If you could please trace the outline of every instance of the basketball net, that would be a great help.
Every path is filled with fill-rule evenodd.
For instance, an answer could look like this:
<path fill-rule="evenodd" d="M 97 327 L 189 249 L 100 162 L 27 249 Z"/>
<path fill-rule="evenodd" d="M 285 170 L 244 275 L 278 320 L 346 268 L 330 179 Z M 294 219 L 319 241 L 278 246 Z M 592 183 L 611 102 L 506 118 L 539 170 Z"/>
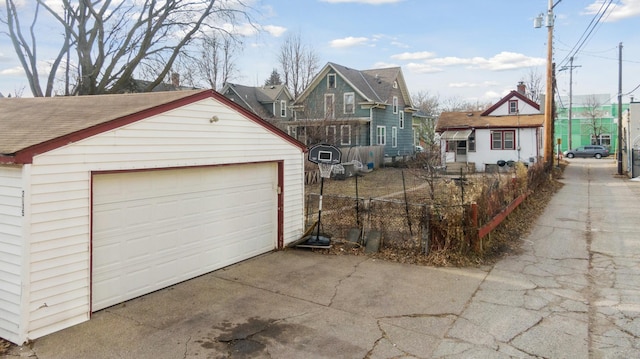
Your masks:
<path fill-rule="evenodd" d="M 318 165 L 321 177 L 324 178 L 330 178 L 333 167 L 333 164 L 329 163 L 318 163 Z"/>

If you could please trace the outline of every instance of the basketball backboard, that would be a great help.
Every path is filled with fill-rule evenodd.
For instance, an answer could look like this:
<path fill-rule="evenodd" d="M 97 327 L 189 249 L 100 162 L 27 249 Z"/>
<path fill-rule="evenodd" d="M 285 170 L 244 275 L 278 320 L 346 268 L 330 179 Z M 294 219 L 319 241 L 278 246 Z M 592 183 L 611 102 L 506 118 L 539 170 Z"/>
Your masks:
<path fill-rule="evenodd" d="M 320 144 L 312 146 L 309 150 L 308 155 L 308 161 L 315 163 L 320 163 L 337 164 L 341 163 L 341 151 L 336 147 L 332 145 L 326 144 Z"/>

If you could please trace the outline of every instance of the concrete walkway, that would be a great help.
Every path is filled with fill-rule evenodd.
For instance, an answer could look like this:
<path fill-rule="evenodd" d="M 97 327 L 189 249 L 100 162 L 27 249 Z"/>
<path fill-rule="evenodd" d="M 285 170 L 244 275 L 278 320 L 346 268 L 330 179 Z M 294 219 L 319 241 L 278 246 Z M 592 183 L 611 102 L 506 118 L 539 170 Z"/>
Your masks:
<path fill-rule="evenodd" d="M 386 262 L 362 256 L 327 256 L 299 250 L 288 250 L 267 254 L 96 313 L 90 321 L 36 340 L 28 347 L 15 347 L 7 357 L 70 358 L 510 358 L 640 358 L 640 183 L 615 176 L 616 164 L 613 160 L 574 159 L 567 169 L 563 180 L 566 184 L 554 198 L 523 243 L 522 254 L 506 257 L 491 268 L 433 268 Z"/>

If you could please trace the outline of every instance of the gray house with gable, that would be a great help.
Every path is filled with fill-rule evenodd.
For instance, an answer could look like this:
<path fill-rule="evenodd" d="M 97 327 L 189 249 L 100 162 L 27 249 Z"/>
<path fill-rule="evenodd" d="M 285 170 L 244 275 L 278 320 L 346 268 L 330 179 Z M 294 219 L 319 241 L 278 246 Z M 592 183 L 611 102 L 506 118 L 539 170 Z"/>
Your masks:
<path fill-rule="evenodd" d="M 412 155 L 415 151 L 413 127 L 413 114 L 418 110 L 413 107 L 411 99 L 402 71 L 400 67 L 365 70 L 358 70 L 333 63 L 327 63 L 293 104 L 293 119 L 287 123 L 287 130 L 290 135 L 309 145 L 323 142 L 342 147 L 384 145 L 384 156 L 392 159 Z"/>

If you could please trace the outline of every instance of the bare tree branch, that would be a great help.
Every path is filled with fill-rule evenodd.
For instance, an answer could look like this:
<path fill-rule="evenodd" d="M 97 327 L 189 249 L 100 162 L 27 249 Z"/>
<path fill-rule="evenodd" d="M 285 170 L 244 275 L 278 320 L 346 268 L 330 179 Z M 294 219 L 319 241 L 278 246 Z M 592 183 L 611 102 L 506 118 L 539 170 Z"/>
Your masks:
<path fill-rule="evenodd" d="M 304 45 L 301 38 L 300 33 L 290 35 L 286 38 L 281 46 L 278 59 L 284 79 L 284 83 L 292 93 L 294 98 L 298 97 L 310 83 L 319 68 L 319 58 L 315 51 L 311 48 Z"/>
<path fill-rule="evenodd" d="M 20 23 L 20 15 L 16 6 L 17 0 L 5 0 L 8 11 L 6 24 L 16 52 L 27 77 L 33 96 L 52 96 L 56 81 L 65 81 L 65 94 L 92 94 L 125 92 L 129 90 L 135 78 L 141 71 L 155 67 L 155 76 L 146 86 L 145 91 L 150 91 L 166 78 L 176 60 L 205 29 L 214 29 L 243 21 L 252 22 L 248 6 L 241 1 L 191 0 L 142 0 L 134 2 L 126 0 L 85 0 L 79 1 L 61 0 L 62 11 L 52 7 L 49 0 L 37 0 L 29 5 L 37 10 L 43 8 L 62 30 L 62 40 L 58 54 L 52 62 L 45 92 L 39 82 L 37 47 L 38 41 L 45 41 L 38 29 L 41 14 L 36 11 L 30 29 L 31 41 L 25 40 Z M 78 76 L 76 86 L 71 86 L 69 73 L 72 63 L 77 66 Z M 60 80 L 58 72 L 63 61 L 66 65 Z M 233 71 L 229 62 L 223 71 L 228 75 Z"/>

